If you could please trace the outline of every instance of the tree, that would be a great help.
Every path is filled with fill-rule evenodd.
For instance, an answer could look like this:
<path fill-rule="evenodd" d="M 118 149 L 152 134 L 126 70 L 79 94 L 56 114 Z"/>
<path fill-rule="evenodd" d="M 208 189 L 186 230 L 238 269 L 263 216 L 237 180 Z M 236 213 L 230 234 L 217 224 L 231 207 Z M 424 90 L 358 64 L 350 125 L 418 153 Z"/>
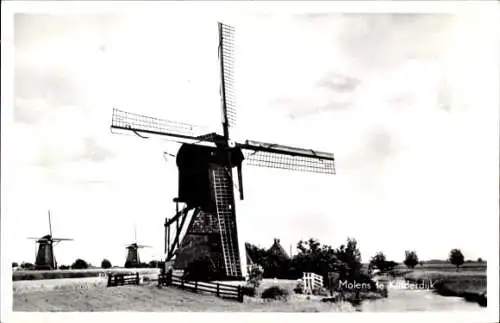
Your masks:
<path fill-rule="evenodd" d="M 357 241 L 352 238 L 348 238 L 347 245 L 342 245 L 337 249 L 335 251 L 336 260 L 335 266 L 338 271 L 340 275 L 339 279 L 355 279 L 360 275 L 362 266 L 361 261 L 361 255 L 359 250 L 357 247 Z"/>
<path fill-rule="evenodd" d="M 393 261 L 388 261 L 385 256 L 382 252 L 378 252 L 375 256 L 371 258 L 369 265 L 369 268 L 376 268 L 382 272 L 382 273 L 390 271 L 397 265 L 397 263 Z"/>
<path fill-rule="evenodd" d="M 477 262 L 480 263 L 484 262 L 483 261 L 483 260 L 480 256 L 478 259 L 477 257 Z"/>
<path fill-rule="evenodd" d="M 453 249 L 450 251 L 449 258 L 449 262 L 457 267 L 457 271 L 458 271 L 460 266 L 463 265 L 464 261 L 464 256 L 462 253 L 460 249 Z"/>
<path fill-rule="evenodd" d="M 25 262 L 21 263 L 20 267 L 23 269 L 30 270 L 28 269 L 33 269 L 35 266 L 32 264 L 28 262 Z"/>
<path fill-rule="evenodd" d="M 381 252 L 377 252 L 370 260 L 369 264 L 369 268 L 375 268 L 381 271 L 381 272 L 385 272 L 385 267 L 386 259 L 385 255 Z"/>
<path fill-rule="evenodd" d="M 81 259 L 76 259 L 76 261 L 71 265 L 71 269 L 87 269 L 88 267 L 88 266 L 87 262 Z"/>
<path fill-rule="evenodd" d="M 291 265 L 290 272 L 295 274 L 295 277 L 288 277 L 291 278 L 300 278 L 303 272 L 312 272 L 324 276 L 326 282 L 327 273 L 335 270 L 337 261 L 337 257 L 333 248 L 327 245 L 321 245 L 316 239 L 310 239 L 307 241 L 299 241 L 297 248 L 298 252 L 291 261 Z"/>
<path fill-rule="evenodd" d="M 418 256 L 417 255 L 415 251 L 411 251 L 407 250 L 405 252 L 405 257 L 404 264 L 409 268 L 413 269 L 419 262 Z"/>
<path fill-rule="evenodd" d="M 12 268 L 15 268 L 19 266 L 17 262 L 12 262 Z"/>
<path fill-rule="evenodd" d="M 111 268 L 112 266 L 111 262 L 107 259 L 103 259 L 101 263 L 101 268 L 106 269 Z"/>

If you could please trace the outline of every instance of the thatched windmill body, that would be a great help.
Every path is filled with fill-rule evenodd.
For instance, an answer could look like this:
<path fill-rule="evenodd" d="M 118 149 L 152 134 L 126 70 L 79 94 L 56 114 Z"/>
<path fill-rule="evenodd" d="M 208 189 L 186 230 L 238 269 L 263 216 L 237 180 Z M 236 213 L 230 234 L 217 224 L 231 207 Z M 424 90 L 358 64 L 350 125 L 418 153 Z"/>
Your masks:
<path fill-rule="evenodd" d="M 54 238 L 52 234 L 51 219 L 51 214 L 49 209 L 48 213 L 49 227 L 49 234 L 44 236 L 40 238 L 31 237 L 27 238 L 36 240 L 35 268 L 42 270 L 52 270 L 58 268 L 57 263 L 54 252 L 54 245 L 62 241 L 71 241 L 74 239 L 66 238 Z"/>
<path fill-rule="evenodd" d="M 133 133 L 143 138 L 153 135 L 181 143 L 176 159 L 179 175 L 178 197 L 174 198 L 176 205 L 176 215 L 165 220 L 165 259 L 174 263 L 174 269 L 186 269 L 189 263 L 201 258 L 208 258 L 218 269 L 223 279 L 241 279 L 245 274 L 246 267 L 243 263 L 247 258 L 239 255 L 246 249 L 238 237 L 234 187 L 239 191 L 239 197 L 243 200 L 242 164 L 244 160 L 250 165 L 329 174 L 335 174 L 334 154 L 256 141 L 234 142 L 229 137 L 230 128 L 235 126 L 236 107 L 233 71 L 233 39 L 234 28 L 219 22 L 219 56 L 221 81 L 222 134 L 215 133 L 203 134 L 193 125 L 139 115 L 115 109 L 113 111 L 111 129 Z M 237 169 L 238 179 L 236 184 L 233 175 L 233 168 Z M 183 208 L 178 207 L 180 203 L 184 204 Z"/>

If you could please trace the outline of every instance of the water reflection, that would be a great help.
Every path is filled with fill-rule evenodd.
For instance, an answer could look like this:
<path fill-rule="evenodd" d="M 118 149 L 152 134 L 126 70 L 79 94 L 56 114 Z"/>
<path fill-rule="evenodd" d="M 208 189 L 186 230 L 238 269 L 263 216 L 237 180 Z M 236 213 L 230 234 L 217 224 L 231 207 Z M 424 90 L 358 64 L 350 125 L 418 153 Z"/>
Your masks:
<path fill-rule="evenodd" d="M 360 304 L 355 307 L 357 311 L 370 312 L 384 312 L 415 311 L 473 311 L 475 310 L 480 311 L 484 308 L 473 302 L 466 302 L 463 298 L 455 297 L 447 297 L 441 296 L 428 289 L 419 290 L 417 289 L 395 288 L 391 288 L 387 298 L 375 300 L 365 300 Z M 397 281 L 392 285 L 397 286 L 403 286 L 405 281 Z"/>

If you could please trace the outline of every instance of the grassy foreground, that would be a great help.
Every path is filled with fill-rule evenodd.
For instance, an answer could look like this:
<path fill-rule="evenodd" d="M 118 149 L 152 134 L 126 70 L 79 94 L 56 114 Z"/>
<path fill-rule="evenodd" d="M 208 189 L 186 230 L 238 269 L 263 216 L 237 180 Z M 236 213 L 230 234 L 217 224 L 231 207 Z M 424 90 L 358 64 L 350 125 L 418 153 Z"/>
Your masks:
<path fill-rule="evenodd" d="M 19 291 L 13 293 L 13 311 L 39 311 L 43 312 L 52 311 L 152 311 L 157 312 L 161 311 L 200 312 L 206 311 L 213 312 L 341 312 L 356 311 L 349 303 L 335 304 L 322 303 L 315 300 L 297 299 L 293 297 L 286 301 L 273 301 L 269 302 L 256 298 L 245 298 L 244 303 L 220 299 L 214 296 L 191 293 L 172 287 L 164 287 L 160 289 L 153 283 L 136 286 L 132 285 L 109 288 L 99 287 L 84 289 L 56 290 L 33 291 L 25 292 Z"/>
<path fill-rule="evenodd" d="M 446 296 L 454 296 L 463 297 L 465 300 L 479 303 L 482 306 L 486 306 L 487 301 L 486 297 L 487 287 L 487 273 L 484 271 L 462 271 L 458 272 L 444 271 L 414 270 L 405 274 L 404 278 L 409 281 L 417 283 L 433 283 L 434 289 L 439 295 Z"/>

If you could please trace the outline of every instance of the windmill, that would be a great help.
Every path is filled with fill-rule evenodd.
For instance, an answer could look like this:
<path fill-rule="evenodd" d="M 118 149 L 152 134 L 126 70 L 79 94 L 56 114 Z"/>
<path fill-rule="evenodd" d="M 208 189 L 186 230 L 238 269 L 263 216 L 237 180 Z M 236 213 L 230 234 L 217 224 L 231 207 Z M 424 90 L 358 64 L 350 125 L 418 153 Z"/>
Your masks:
<path fill-rule="evenodd" d="M 51 214 L 49 209 L 48 213 L 49 227 L 49 234 L 44 236 L 40 238 L 29 237 L 28 239 L 35 239 L 38 246 L 37 251 L 35 257 L 35 268 L 44 270 L 45 269 L 57 269 L 57 264 L 54 253 L 54 245 L 61 241 L 71 241 L 74 239 L 62 238 L 53 238 L 52 234 L 51 221 Z"/>
<path fill-rule="evenodd" d="M 327 174 L 335 174 L 334 155 L 329 153 L 263 142 L 253 141 L 235 142 L 230 139 L 229 133 L 236 123 L 236 107 L 233 69 L 234 59 L 234 27 L 219 23 L 219 56 L 221 83 L 220 89 L 222 116 L 222 134 L 216 133 L 203 134 L 199 128 L 193 125 L 145 116 L 116 109 L 113 109 L 111 132 L 133 133 L 142 138 L 157 136 L 182 144 L 176 156 L 179 177 L 178 190 L 178 197 L 174 198 L 176 215 L 165 220 L 165 258 L 176 269 L 186 269 L 189 263 L 198 259 L 208 257 L 217 267 L 222 279 L 243 279 L 246 268 L 242 262 L 247 258 L 239 255 L 246 249 L 240 245 L 237 228 L 234 186 L 238 191 L 241 201 L 244 197 L 243 191 L 242 164 L 244 160 L 250 165 Z M 236 167 L 238 178 L 236 183 L 233 174 Z M 183 203 L 184 207 L 179 210 L 179 203 Z"/>
<path fill-rule="evenodd" d="M 142 248 L 151 247 L 149 246 L 143 245 L 139 245 L 137 242 L 137 231 L 135 226 L 134 229 L 134 243 L 127 245 L 126 250 L 127 248 L 127 256 L 126 261 L 124 267 L 128 268 L 132 268 L 139 267 L 141 264 L 138 249 Z"/>

